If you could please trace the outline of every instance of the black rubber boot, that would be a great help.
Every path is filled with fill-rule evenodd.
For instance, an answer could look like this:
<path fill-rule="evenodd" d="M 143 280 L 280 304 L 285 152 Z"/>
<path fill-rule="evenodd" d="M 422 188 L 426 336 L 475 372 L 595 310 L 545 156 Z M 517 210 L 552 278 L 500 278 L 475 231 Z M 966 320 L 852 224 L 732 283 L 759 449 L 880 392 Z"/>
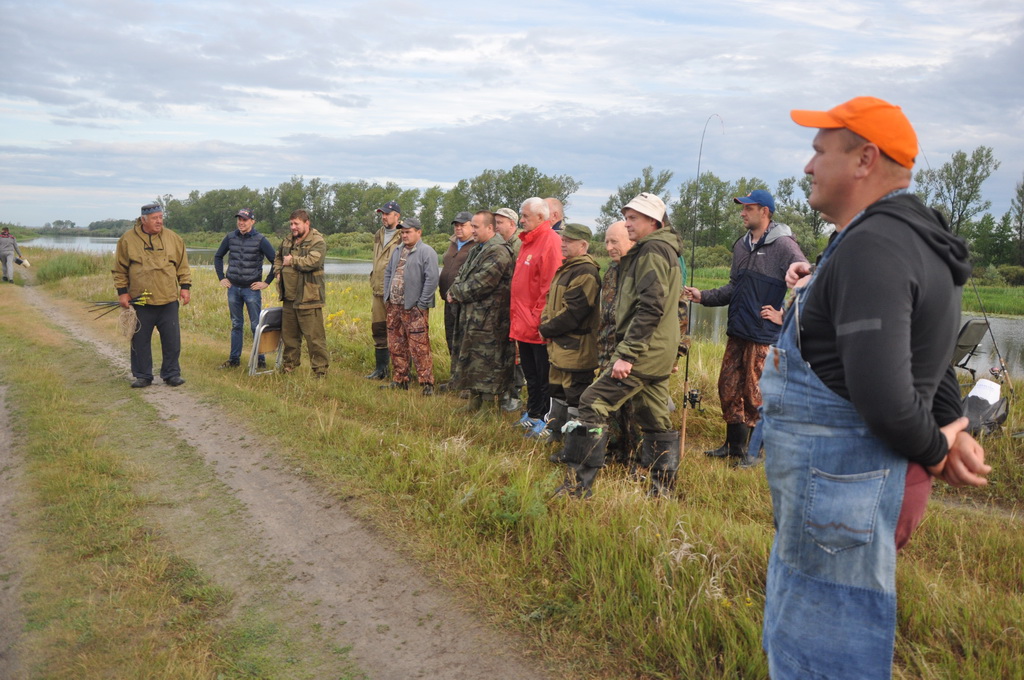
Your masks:
<path fill-rule="evenodd" d="M 389 352 L 386 348 L 384 349 L 375 348 L 376 367 L 374 371 L 364 377 L 367 379 L 373 379 L 382 380 L 387 379 L 390 375 L 390 357 Z"/>
<path fill-rule="evenodd" d="M 729 435 L 729 457 L 741 459 L 745 457 L 750 432 L 750 428 L 745 424 L 737 424 L 733 425 L 729 425 L 730 430 Z"/>
<path fill-rule="evenodd" d="M 593 495 L 592 487 L 600 470 L 605 464 L 608 435 L 601 426 L 583 426 L 575 429 L 565 436 L 565 458 L 569 468 L 565 482 L 555 491 L 554 496 L 567 495 L 576 498 L 589 498 Z"/>
<path fill-rule="evenodd" d="M 748 442 L 744 442 L 742 454 L 735 464 L 735 468 L 746 469 L 755 467 L 764 461 L 763 448 L 763 440 L 758 450 L 751 455 Z"/>
<path fill-rule="evenodd" d="M 556 464 L 561 464 L 566 462 L 565 454 L 566 448 L 564 441 L 564 434 L 562 434 L 558 440 L 564 444 L 558 450 L 549 456 L 549 461 Z M 579 409 L 574 407 L 567 407 L 566 423 L 570 420 L 578 420 L 579 414 Z M 560 427 L 564 426 L 564 422 Z"/>
<path fill-rule="evenodd" d="M 726 442 L 720 447 L 713 450 L 705 451 L 706 456 L 718 458 L 724 458 L 736 455 L 737 448 L 742 441 L 744 446 L 748 435 L 747 426 L 743 424 L 737 424 L 727 423 Z"/>
<path fill-rule="evenodd" d="M 544 430 L 541 435 L 541 439 L 548 443 L 560 443 L 563 439 L 563 434 L 561 430 L 568 420 L 568 405 L 564 400 L 558 399 L 552 399 L 549 414 L 550 418 L 548 419 Z"/>
<path fill-rule="evenodd" d="M 667 432 L 645 433 L 641 450 L 641 466 L 650 469 L 651 485 L 647 494 L 652 497 L 667 497 L 671 496 L 675 486 L 680 457 L 679 444 L 679 431 L 669 431 Z"/>

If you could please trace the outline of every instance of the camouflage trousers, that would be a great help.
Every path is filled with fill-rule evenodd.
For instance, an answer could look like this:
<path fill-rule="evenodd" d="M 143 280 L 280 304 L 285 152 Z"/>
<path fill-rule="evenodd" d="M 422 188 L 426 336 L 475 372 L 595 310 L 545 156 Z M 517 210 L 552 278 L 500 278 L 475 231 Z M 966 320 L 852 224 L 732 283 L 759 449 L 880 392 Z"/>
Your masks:
<path fill-rule="evenodd" d="M 634 373 L 622 379 L 611 378 L 611 368 L 607 368 L 583 394 L 580 401 L 580 421 L 589 425 L 607 425 L 612 414 L 628 402 L 632 403 L 636 423 L 644 433 L 667 432 L 673 430 L 668 405 L 669 401 L 668 378 L 652 379 L 638 376 Z"/>
<path fill-rule="evenodd" d="M 434 385 L 433 365 L 429 335 L 429 310 L 417 307 L 407 310 L 400 304 L 393 304 L 389 302 L 386 306 L 387 312 L 386 317 L 388 346 L 393 366 L 393 381 L 397 383 L 409 382 L 410 362 L 415 365 L 419 383 L 423 385 Z"/>
<path fill-rule="evenodd" d="M 754 427 L 759 418 L 758 408 L 762 405 L 762 397 L 759 382 L 769 346 L 735 338 L 728 337 L 718 382 L 718 389 L 724 421 L 728 424 L 743 424 Z"/>

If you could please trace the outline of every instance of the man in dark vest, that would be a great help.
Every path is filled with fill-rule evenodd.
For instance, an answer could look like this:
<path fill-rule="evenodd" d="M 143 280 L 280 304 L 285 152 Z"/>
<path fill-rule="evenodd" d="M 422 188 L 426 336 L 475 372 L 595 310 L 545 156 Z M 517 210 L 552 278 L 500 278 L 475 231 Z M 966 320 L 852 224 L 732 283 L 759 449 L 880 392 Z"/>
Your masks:
<path fill-rule="evenodd" d="M 262 292 L 273 280 L 275 276 L 272 266 L 265 280 L 262 275 L 264 258 L 273 265 L 275 251 L 268 239 L 254 229 L 255 215 L 251 209 L 242 209 L 235 213 L 237 228 L 224 238 L 214 256 L 214 267 L 221 286 L 227 289 L 227 297 L 231 323 L 230 350 L 228 360 L 222 364 L 221 368 L 239 367 L 243 341 L 243 325 L 245 310 L 248 310 L 249 324 L 254 336 L 262 305 Z M 261 354 L 258 360 L 260 369 L 265 367 L 265 357 Z M 224 264 L 225 253 L 229 256 L 228 268 L 225 275 Z"/>

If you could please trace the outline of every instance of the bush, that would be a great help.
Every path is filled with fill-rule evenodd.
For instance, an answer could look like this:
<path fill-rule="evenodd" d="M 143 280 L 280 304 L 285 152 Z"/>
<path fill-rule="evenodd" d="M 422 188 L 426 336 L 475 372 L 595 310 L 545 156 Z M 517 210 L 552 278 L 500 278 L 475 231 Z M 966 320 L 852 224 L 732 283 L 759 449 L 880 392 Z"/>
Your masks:
<path fill-rule="evenodd" d="M 1012 265 L 1005 265 L 998 267 L 998 272 L 1007 285 L 1014 286 L 1024 286 L 1024 267 Z"/>
<path fill-rule="evenodd" d="M 710 246 L 697 247 L 694 254 L 695 266 L 699 268 L 722 267 L 730 267 L 732 262 L 732 253 L 730 249 L 724 246 L 718 245 Z M 687 262 L 688 266 L 691 264 Z"/>

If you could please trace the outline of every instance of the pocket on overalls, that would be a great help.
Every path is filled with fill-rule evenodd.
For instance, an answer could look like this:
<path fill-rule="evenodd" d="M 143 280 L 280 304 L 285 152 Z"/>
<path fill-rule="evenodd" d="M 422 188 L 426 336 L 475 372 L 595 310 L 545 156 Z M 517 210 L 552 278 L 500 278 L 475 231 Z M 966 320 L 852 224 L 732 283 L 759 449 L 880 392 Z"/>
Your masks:
<path fill-rule="evenodd" d="M 831 554 L 870 543 L 873 539 L 873 533 L 882 492 L 889 471 L 885 469 L 848 475 L 833 475 L 811 467 L 804 525 L 804 530 L 820 548 Z"/>

